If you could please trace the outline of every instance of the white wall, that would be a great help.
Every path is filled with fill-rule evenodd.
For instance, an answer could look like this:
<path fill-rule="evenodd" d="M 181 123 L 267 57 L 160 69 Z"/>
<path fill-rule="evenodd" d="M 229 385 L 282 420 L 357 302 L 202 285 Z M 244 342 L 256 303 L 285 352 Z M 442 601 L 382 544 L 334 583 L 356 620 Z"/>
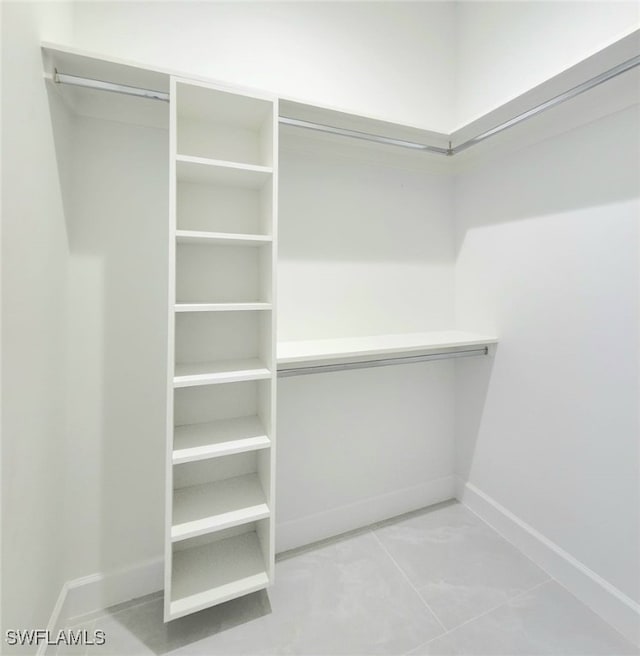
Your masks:
<path fill-rule="evenodd" d="M 453 4 L 445 2 L 398 3 L 394 2 L 214 2 L 79 2 L 75 4 L 74 44 L 86 49 L 276 92 L 281 95 L 362 114 L 436 130 L 449 126 L 453 100 Z"/>
<path fill-rule="evenodd" d="M 65 355 L 67 238 L 47 93 L 42 76 L 42 63 L 39 45 L 41 38 L 65 39 L 70 29 L 71 6 L 64 4 L 3 2 L 2 9 L 2 393 L 2 654 L 10 651 L 4 640 L 4 629 L 45 628 L 64 579 L 64 501 L 62 481 L 65 476 L 62 446 L 65 432 Z"/>
<path fill-rule="evenodd" d="M 451 176 L 441 169 L 442 160 L 422 158 L 421 168 L 411 168 L 411 158 L 393 160 L 372 152 L 358 142 L 324 140 L 294 129 L 281 133 L 278 257 L 278 338 L 282 341 L 446 329 L 451 327 L 454 315 L 453 292 L 454 241 L 451 226 L 453 201 Z"/>
<path fill-rule="evenodd" d="M 451 130 L 461 127 L 586 58 L 640 26 L 640 6 L 637 2 L 620 0 L 562 1 L 545 2 L 527 0 L 516 2 L 486 1 L 464 1 L 455 3 L 455 39 L 456 55 L 455 88 L 455 125 L 450 125 Z"/>
<path fill-rule="evenodd" d="M 166 306 L 168 235 L 168 132 L 164 130 L 78 117 L 72 129 L 73 154 L 72 205 L 70 214 L 69 321 L 68 344 L 69 361 L 69 429 L 66 447 L 66 475 L 67 492 L 66 533 L 67 579 L 72 579 L 98 572 L 107 574 L 161 555 L 163 546 L 166 364 Z"/>
<path fill-rule="evenodd" d="M 356 143 L 327 144 L 323 139 L 285 131 L 281 134 L 278 281 L 278 340 L 297 340 L 445 329 L 453 326 L 454 241 L 452 227 L 452 178 L 440 170 L 441 160 L 434 160 L 430 171 L 423 157 L 421 169 L 411 168 L 411 158 L 404 158 L 404 167 L 385 149 L 384 156 Z M 289 548 L 453 497 L 453 364 L 443 362 L 287 378 L 278 382 L 278 549 Z"/>
<path fill-rule="evenodd" d="M 637 108 L 630 108 L 459 175 L 456 187 L 457 270 L 457 322 L 480 331 L 496 329 L 501 341 L 494 361 L 457 362 L 457 467 L 460 475 L 632 599 L 640 600 L 640 501 L 638 424 L 639 372 L 639 238 L 638 229 L 639 129 Z"/>

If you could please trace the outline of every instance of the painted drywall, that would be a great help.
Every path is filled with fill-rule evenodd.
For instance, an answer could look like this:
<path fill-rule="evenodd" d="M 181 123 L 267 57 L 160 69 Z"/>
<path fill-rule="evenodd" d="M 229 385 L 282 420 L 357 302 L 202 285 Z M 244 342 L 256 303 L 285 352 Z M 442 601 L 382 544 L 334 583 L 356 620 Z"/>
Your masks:
<path fill-rule="evenodd" d="M 417 170 L 397 163 L 356 143 L 336 145 L 317 138 L 284 131 L 281 136 L 278 256 L 278 340 L 297 340 L 445 329 L 453 324 L 454 245 L 452 228 L 452 178 L 439 170 L 440 160 L 434 162 L 435 170 Z M 278 381 L 278 535 L 278 549 L 289 548 L 451 497 L 453 465 L 453 363 L 445 362 L 287 378 Z"/>
<path fill-rule="evenodd" d="M 639 130 L 637 106 L 601 119 L 459 175 L 456 185 L 456 220 L 457 242 L 456 294 L 457 322 L 470 329 L 496 330 L 501 340 L 494 360 L 457 362 L 457 471 L 461 476 L 636 602 L 640 599 L 640 484 L 638 479 L 639 317 Z"/>
<path fill-rule="evenodd" d="M 166 386 L 166 306 L 168 235 L 168 131 L 80 117 L 73 124 L 73 180 L 70 234 L 68 363 L 69 371 L 69 429 L 66 454 L 67 511 L 66 528 L 67 579 L 72 579 L 100 572 L 107 575 L 116 570 L 162 555 L 164 522 L 164 409 Z"/>
<path fill-rule="evenodd" d="M 464 1 L 455 3 L 455 123 L 450 130 L 461 127 L 597 52 L 640 26 L 640 7 L 639 3 L 620 0 L 592 1 L 566 1 L 542 2 L 527 0 L 518 2 L 484 1 L 480 2 Z"/>
<path fill-rule="evenodd" d="M 5 629 L 45 628 L 64 581 L 64 461 L 62 447 L 65 433 L 65 359 L 67 238 L 49 104 L 43 77 L 39 44 L 42 38 L 65 39 L 69 35 L 71 12 L 69 4 L 3 2 L 2 9 L 2 385 L 2 648 L 2 654 L 13 651 L 5 642 Z M 35 645 L 15 650 L 33 654 Z"/>
<path fill-rule="evenodd" d="M 452 3 L 440 2 L 401 3 L 393 2 L 215 2 L 79 2 L 75 4 L 74 45 L 90 50 L 278 93 L 283 96 L 439 131 L 448 124 L 452 109 L 453 71 L 452 47 L 454 7 Z"/>
<path fill-rule="evenodd" d="M 579 1 L 573 2 L 300 2 L 99 2 L 75 3 L 74 44 L 83 48 L 268 90 L 287 97 L 448 133 L 569 67 L 639 26 L 640 10 L 636 2 L 621 0 Z M 140 38 L 139 25 L 145 25 L 145 38 Z"/>
<path fill-rule="evenodd" d="M 353 141 L 339 144 L 293 129 L 281 133 L 278 254 L 278 339 L 282 341 L 449 329 L 453 321 L 453 279 L 454 245 L 450 221 L 453 201 L 451 176 L 441 170 L 442 160 L 434 158 L 431 172 L 424 160 L 421 169 L 410 169 L 411 160 L 386 159 Z"/>

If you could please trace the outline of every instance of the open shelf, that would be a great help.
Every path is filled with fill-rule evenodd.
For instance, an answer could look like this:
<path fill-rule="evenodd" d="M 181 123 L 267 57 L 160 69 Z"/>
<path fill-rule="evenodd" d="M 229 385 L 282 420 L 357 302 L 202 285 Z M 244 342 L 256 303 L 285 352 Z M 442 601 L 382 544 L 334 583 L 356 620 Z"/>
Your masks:
<path fill-rule="evenodd" d="M 200 244 L 204 245 L 209 244 L 258 246 L 272 242 L 272 237 L 267 235 L 249 234 L 214 232 L 183 230 L 176 230 L 176 239 L 178 243 L 185 244 Z"/>
<path fill-rule="evenodd" d="M 258 416 L 249 416 L 181 426 L 177 426 L 174 431 L 173 460 L 174 465 L 255 450 L 267 448 L 272 444 Z"/>
<path fill-rule="evenodd" d="M 273 100 L 253 95 L 240 95 L 204 84 L 177 81 L 176 90 L 176 131 L 178 152 L 193 155 L 256 164 L 270 164 L 273 160 L 273 122 L 275 110 Z"/>
<path fill-rule="evenodd" d="M 178 303 L 174 305 L 175 312 L 217 312 L 240 311 L 264 311 L 273 309 L 271 303 L 256 302 L 254 303 Z"/>
<path fill-rule="evenodd" d="M 211 532 L 266 518 L 270 515 L 264 493 L 257 474 L 249 474 L 214 482 L 182 488 L 174 490 L 173 505 L 173 519 L 171 534 L 173 541 L 183 540 Z"/>
<path fill-rule="evenodd" d="M 274 567 L 273 505 L 275 496 L 274 451 L 271 447 L 275 436 L 275 355 L 274 351 L 275 313 L 274 241 L 277 230 L 277 142 L 274 131 L 277 125 L 277 103 L 256 93 L 241 94 L 203 82 L 171 77 L 172 104 L 170 136 L 172 162 L 170 203 L 169 353 L 174 366 L 168 388 L 165 538 L 165 622 L 268 586 Z"/>
<path fill-rule="evenodd" d="M 314 365 L 355 362 L 371 359 L 388 359 L 397 357 L 456 352 L 493 345 L 499 340 L 495 337 L 460 331 L 436 331 L 420 333 L 394 334 L 345 338 L 280 342 L 277 346 L 277 356 L 278 368 L 291 368 Z"/>
<path fill-rule="evenodd" d="M 267 184 L 261 187 L 242 186 L 211 182 L 204 184 L 180 182 L 176 186 L 176 231 L 178 244 L 211 244 L 212 241 L 221 245 L 229 245 L 231 239 L 241 246 L 269 244 L 273 241 L 273 185 Z"/>
<path fill-rule="evenodd" d="M 264 588 L 269 585 L 269 577 L 266 570 L 263 556 L 256 533 L 250 532 L 204 545 L 174 552 L 169 611 L 169 619 L 174 619 L 208 607 Z"/>
<path fill-rule="evenodd" d="M 203 303 L 217 304 L 246 303 L 269 303 L 273 295 L 271 288 L 272 276 L 272 249 L 270 244 L 262 248 L 248 248 L 244 246 L 194 243 L 176 245 L 175 277 L 176 293 L 176 302 L 180 304 Z"/>
<path fill-rule="evenodd" d="M 176 177 L 178 182 L 187 182 L 199 184 L 215 184 L 254 188 L 260 188 L 272 178 L 273 169 L 269 167 L 198 157 L 183 155 L 176 155 Z"/>
<path fill-rule="evenodd" d="M 265 379 L 271 377 L 271 371 L 257 358 L 196 363 L 175 363 L 174 387 L 181 387 Z"/>

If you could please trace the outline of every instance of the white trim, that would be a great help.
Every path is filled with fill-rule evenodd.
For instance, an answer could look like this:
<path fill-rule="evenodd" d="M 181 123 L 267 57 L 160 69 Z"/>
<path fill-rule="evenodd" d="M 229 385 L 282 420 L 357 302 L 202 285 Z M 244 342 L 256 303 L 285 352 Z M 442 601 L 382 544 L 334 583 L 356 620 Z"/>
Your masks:
<path fill-rule="evenodd" d="M 472 484 L 459 480 L 457 486 L 457 499 L 493 528 L 532 560 L 634 644 L 640 646 L 640 605 L 586 566 L 545 536 L 522 520 Z"/>
<path fill-rule="evenodd" d="M 276 550 L 280 552 L 308 544 L 430 505 L 455 498 L 455 476 L 446 476 L 427 483 L 288 522 L 277 526 L 278 545 Z M 65 582 L 62 587 L 47 627 L 52 632 L 76 624 L 82 617 L 120 603 L 156 592 L 163 589 L 163 558 L 159 557 L 108 573 L 96 573 L 88 576 Z M 41 645 L 37 656 L 44 656 L 47 645 Z"/>
<path fill-rule="evenodd" d="M 277 525 L 277 551 L 280 552 L 302 546 L 405 513 L 457 497 L 459 501 L 482 519 L 632 642 L 640 646 L 640 605 L 546 537 L 473 485 L 449 475 L 420 485 Z M 106 574 L 98 573 L 64 583 L 47 627 L 52 632 L 75 623 L 81 617 L 117 604 L 161 590 L 163 586 L 163 559 L 160 557 Z M 43 656 L 46 645 L 41 645 L 37 654 Z"/>
<path fill-rule="evenodd" d="M 419 485 L 361 501 L 322 512 L 281 523 L 276 525 L 276 552 L 279 553 L 325 539 L 415 510 L 441 502 L 455 498 L 455 476 L 449 475 Z"/>
<path fill-rule="evenodd" d="M 75 624 L 81 617 L 123 602 L 150 594 L 163 588 L 163 559 L 159 557 L 108 573 L 96 573 L 88 576 L 65 582 L 62 587 L 47 627 L 52 633 Z M 37 653 L 41 656 L 45 653 L 46 645 L 42 643 Z"/>
<path fill-rule="evenodd" d="M 48 635 L 53 634 L 57 631 L 60 626 L 60 620 L 68 592 L 69 586 L 68 582 L 65 582 L 62 586 L 48 623 L 47 626 Z M 46 641 L 39 643 L 36 653 L 37 656 L 44 656 L 47 650 L 48 646 Z"/>

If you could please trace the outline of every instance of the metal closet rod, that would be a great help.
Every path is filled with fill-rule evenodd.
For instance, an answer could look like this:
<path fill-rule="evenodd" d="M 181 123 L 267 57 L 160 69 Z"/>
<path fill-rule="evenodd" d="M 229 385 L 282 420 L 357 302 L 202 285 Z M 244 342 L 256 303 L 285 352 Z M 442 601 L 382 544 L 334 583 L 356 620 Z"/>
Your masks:
<path fill-rule="evenodd" d="M 278 117 L 281 124 L 383 144 L 430 152 L 448 156 L 452 156 L 529 119 L 545 111 L 577 96 L 640 65 L 640 54 L 504 122 L 454 147 L 445 148 L 348 129 L 282 116 Z M 55 83 L 85 87 L 167 102 L 171 99 L 169 93 L 113 83 L 56 72 L 53 77 Z"/>
<path fill-rule="evenodd" d="M 277 377 L 287 377 L 319 373 L 324 373 L 356 369 L 379 367 L 403 364 L 409 364 L 429 361 L 465 357 L 488 355 L 488 347 L 484 346 L 483 347 L 439 353 L 381 359 L 330 364 L 324 364 L 293 368 L 278 368 L 277 373 Z"/>

